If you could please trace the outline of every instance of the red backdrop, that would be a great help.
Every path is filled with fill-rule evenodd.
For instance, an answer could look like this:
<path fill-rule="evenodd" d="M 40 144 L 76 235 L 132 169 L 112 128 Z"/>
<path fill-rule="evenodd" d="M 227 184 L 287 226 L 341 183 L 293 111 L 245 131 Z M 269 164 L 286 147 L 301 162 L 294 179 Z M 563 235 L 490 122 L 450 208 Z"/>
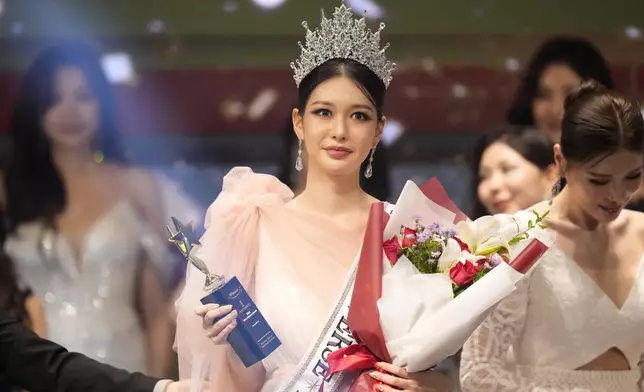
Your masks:
<path fill-rule="evenodd" d="M 149 134 L 188 133 L 204 135 L 218 133 L 243 132 L 279 132 L 285 125 L 296 98 L 296 89 L 290 70 L 243 69 L 233 70 L 219 70 L 184 69 L 180 70 L 142 70 L 135 86 L 116 87 L 121 125 L 124 133 Z M 402 70 L 396 73 L 388 94 L 385 112 L 389 117 L 401 121 L 409 131 L 425 132 L 440 131 L 452 131 L 461 132 L 484 131 L 503 123 L 504 115 L 517 86 L 519 75 L 505 70 L 478 66 L 446 66 L 432 73 L 417 69 Z M 20 82 L 21 72 L 1 71 L 0 79 L 0 132 L 7 132 L 13 104 Z M 644 97 L 644 65 L 616 65 L 613 70 L 618 90 L 639 98 Z M 275 99 L 262 116 L 253 120 L 248 117 L 245 108 L 263 91 L 270 90 Z"/>

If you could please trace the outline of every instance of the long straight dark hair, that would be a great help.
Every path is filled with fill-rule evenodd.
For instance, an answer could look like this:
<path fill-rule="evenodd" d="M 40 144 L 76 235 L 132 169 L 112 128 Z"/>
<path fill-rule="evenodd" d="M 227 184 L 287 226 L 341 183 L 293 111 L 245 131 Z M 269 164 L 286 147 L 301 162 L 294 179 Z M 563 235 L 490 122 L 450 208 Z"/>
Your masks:
<path fill-rule="evenodd" d="M 15 319 L 29 326 L 31 321 L 26 308 L 26 301 L 30 294 L 30 290 L 24 289 L 20 285 L 13 261 L 4 251 L 4 245 L 6 237 L 6 220 L 3 212 L 0 210 L 0 308 L 8 313 Z"/>
<path fill-rule="evenodd" d="M 532 104 L 538 94 L 540 80 L 544 70 L 553 64 L 562 64 L 568 66 L 583 80 L 594 79 L 610 89 L 613 89 L 613 81 L 608 63 L 597 48 L 590 42 L 583 38 L 571 36 L 556 36 L 544 42 L 535 52 L 526 70 L 522 81 L 515 98 L 507 113 L 507 123 L 517 126 L 531 127 L 535 125 L 532 110 Z"/>
<path fill-rule="evenodd" d="M 9 233 L 13 231 L 20 223 L 32 221 L 41 221 L 53 227 L 55 216 L 62 212 L 66 205 L 66 190 L 52 159 L 50 142 L 43 129 L 43 118 L 46 113 L 55 103 L 54 78 L 57 70 L 66 66 L 78 67 L 84 74 L 91 90 L 99 102 L 100 114 L 100 122 L 96 145 L 107 160 L 125 162 L 116 123 L 115 102 L 112 89 L 101 66 L 99 57 L 92 47 L 84 43 L 68 42 L 47 49 L 39 54 L 24 76 L 10 126 L 10 134 L 12 149 L 6 168 L 5 177 L 6 207 Z"/>

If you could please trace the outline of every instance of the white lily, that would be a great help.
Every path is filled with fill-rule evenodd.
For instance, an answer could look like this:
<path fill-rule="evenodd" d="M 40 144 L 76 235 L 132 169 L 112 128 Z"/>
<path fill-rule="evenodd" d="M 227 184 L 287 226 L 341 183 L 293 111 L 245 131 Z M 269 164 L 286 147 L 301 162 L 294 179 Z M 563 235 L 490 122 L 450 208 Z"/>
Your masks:
<path fill-rule="evenodd" d="M 511 217 L 497 215 L 495 216 L 485 216 L 473 221 L 463 221 L 458 223 L 456 227 L 458 238 L 469 246 L 473 254 L 481 256 L 488 256 L 494 253 L 500 253 L 509 252 L 509 241 L 517 232 L 515 223 L 514 228 L 514 232 L 512 232 L 508 220 L 511 222 Z"/>
<path fill-rule="evenodd" d="M 475 263 L 482 259 L 486 259 L 486 256 L 476 255 L 461 249 L 461 248 L 457 241 L 450 237 L 444 247 L 442 253 L 437 262 L 441 272 L 449 274 L 450 269 L 458 262 L 464 263 L 468 261 Z"/>

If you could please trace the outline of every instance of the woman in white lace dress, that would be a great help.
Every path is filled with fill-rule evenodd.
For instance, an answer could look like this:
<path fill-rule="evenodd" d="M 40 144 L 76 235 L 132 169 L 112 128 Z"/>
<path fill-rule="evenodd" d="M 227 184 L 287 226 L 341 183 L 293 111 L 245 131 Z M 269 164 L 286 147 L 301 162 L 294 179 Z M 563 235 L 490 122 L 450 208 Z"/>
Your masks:
<path fill-rule="evenodd" d="M 644 350 L 644 255 L 644 214 L 623 209 L 640 184 L 644 159 L 644 124 L 639 105 L 594 83 L 585 83 L 568 97 L 562 127 L 561 144 L 555 147 L 555 158 L 562 177 L 560 184 L 563 188 L 552 201 L 537 205 L 537 209 L 550 210 L 549 231 L 557 243 L 532 271 L 529 279 L 525 279 L 519 289 L 503 302 L 472 336 L 463 349 L 461 368 L 462 391 L 574 391 L 578 392 L 611 391 L 635 392 L 641 390 L 641 372 L 639 368 Z"/>

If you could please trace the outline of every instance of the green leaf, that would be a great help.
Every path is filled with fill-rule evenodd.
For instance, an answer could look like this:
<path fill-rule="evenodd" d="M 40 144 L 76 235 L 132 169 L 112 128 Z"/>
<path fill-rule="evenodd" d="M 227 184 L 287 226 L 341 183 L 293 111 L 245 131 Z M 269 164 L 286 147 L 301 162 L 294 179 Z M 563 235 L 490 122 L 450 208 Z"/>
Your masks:
<path fill-rule="evenodd" d="M 520 232 L 520 227 L 517 221 L 513 216 L 512 219 L 514 221 L 517 228 L 517 232 Z"/>

